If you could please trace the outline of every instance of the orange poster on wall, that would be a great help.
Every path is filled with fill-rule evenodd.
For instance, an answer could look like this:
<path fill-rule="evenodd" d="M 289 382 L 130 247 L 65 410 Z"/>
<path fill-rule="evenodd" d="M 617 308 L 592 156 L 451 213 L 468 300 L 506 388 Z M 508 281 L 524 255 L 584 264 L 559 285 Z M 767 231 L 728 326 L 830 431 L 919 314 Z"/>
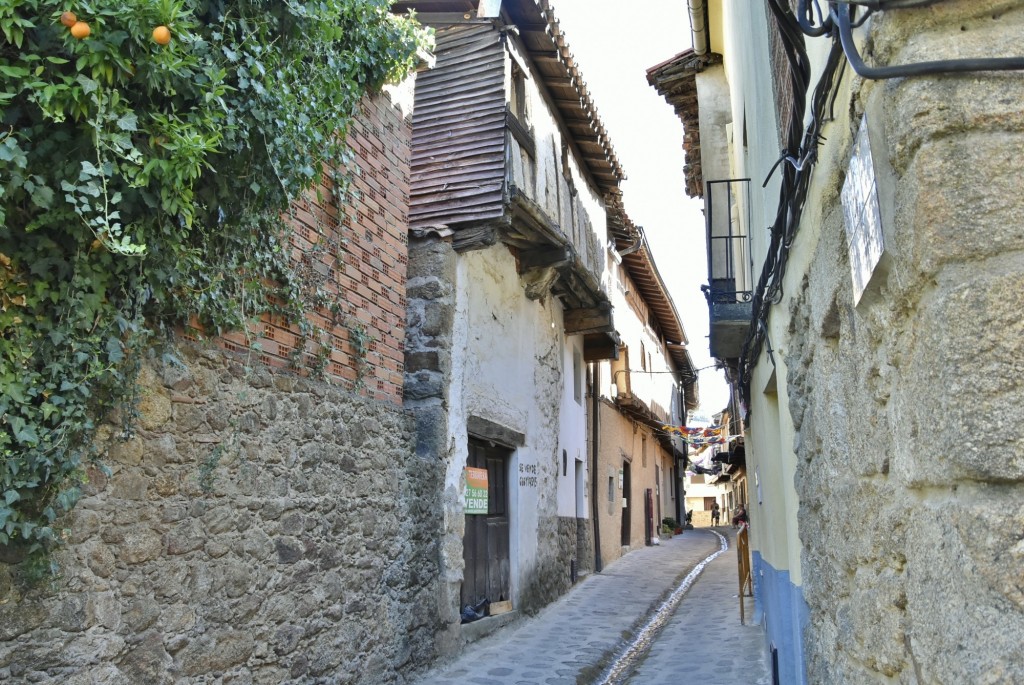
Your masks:
<path fill-rule="evenodd" d="M 488 514 L 488 473 L 486 469 L 482 468 L 466 467 L 465 472 L 466 481 L 465 494 L 465 514 Z"/>

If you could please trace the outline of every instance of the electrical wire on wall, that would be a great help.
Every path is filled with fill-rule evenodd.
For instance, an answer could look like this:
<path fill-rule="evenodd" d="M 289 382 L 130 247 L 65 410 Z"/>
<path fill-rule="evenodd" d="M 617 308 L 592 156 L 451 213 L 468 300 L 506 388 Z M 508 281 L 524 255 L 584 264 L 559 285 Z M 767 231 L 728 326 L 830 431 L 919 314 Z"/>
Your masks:
<path fill-rule="evenodd" d="M 811 171 L 815 162 L 826 110 L 834 99 L 833 91 L 838 84 L 843 54 L 838 35 L 833 35 L 831 48 L 823 73 L 815 87 L 811 103 L 811 118 L 806 130 L 802 127 L 806 112 L 806 95 L 810 87 L 810 66 L 804 42 L 805 31 L 784 0 L 767 0 L 778 24 L 783 48 L 789 62 L 794 104 L 786 135 L 786 148 L 770 173 L 781 167 L 782 179 L 778 209 L 770 231 L 769 250 L 752 301 L 752 322 L 741 354 L 738 375 L 745 402 L 750 406 L 750 381 L 765 340 L 769 309 L 782 298 L 782 284 L 790 251 L 799 226 L 810 183 Z"/>
<path fill-rule="evenodd" d="M 771 306 L 780 302 L 783 294 L 783 280 L 790 251 L 800 224 L 824 124 L 833 118 L 832 112 L 843 70 L 847 62 L 860 77 L 868 79 L 885 79 L 936 74 L 1024 69 L 1024 57 L 984 58 L 934 61 L 881 67 L 867 66 L 857 50 L 852 33 L 853 29 L 863 25 L 874 12 L 927 7 L 947 0 L 831 0 L 825 12 L 821 0 L 799 0 L 795 15 L 788 0 L 766 0 L 777 25 L 790 70 L 794 102 L 790 120 L 787 125 L 786 147 L 764 181 L 764 187 L 778 168 L 782 169 L 779 205 L 770 232 L 769 248 L 752 301 L 752 319 L 740 358 L 737 373 L 743 399 L 749 408 L 752 375 L 766 340 L 768 316 Z M 808 125 L 804 128 L 807 96 L 810 85 L 810 67 L 804 37 L 816 38 L 828 36 L 832 43 L 824 68 L 812 95 Z"/>

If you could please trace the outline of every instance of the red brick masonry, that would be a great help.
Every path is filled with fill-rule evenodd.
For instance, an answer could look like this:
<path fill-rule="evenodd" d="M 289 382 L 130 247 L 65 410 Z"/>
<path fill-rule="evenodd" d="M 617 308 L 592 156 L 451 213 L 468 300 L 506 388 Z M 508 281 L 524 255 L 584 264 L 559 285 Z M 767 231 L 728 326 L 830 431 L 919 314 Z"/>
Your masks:
<path fill-rule="evenodd" d="M 307 318 L 332 336 L 334 348 L 324 370 L 330 380 L 352 388 L 361 375 L 360 391 L 368 396 L 398 404 L 402 401 L 405 332 L 411 125 L 385 93 L 365 100 L 348 136 L 356 169 L 349 192 L 340 207 L 329 180 L 301 200 L 293 204 L 291 222 L 294 229 L 292 240 L 294 266 L 326 292 L 338 297 L 338 324 L 327 307 L 311 310 Z M 231 351 L 249 351 L 253 343 L 260 362 L 272 367 L 293 368 L 304 374 L 314 365 L 318 346 L 309 342 L 301 357 L 294 362 L 301 336 L 297 326 L 268 315 L 261 318 L 259 331 L 237 332 L 225 335 L 218 342 Z M 351 330 L 359 324 L 369 337 L 363 363 L 351 343 Z"/>

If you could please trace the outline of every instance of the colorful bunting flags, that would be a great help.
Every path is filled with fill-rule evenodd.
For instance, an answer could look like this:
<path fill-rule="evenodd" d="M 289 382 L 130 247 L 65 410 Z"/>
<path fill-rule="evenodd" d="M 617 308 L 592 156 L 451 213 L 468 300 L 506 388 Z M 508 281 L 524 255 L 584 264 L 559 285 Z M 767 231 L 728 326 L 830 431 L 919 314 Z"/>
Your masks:
<path fill-rule="evenodd" d="M 719 425 L 707 427 L 694 427 L 663 425 L 662 430 L 674 434 L 682 436 L 690 445 L 698 445 L 723 444 L 728 441 L 723 437 L 725 428 Z"/>

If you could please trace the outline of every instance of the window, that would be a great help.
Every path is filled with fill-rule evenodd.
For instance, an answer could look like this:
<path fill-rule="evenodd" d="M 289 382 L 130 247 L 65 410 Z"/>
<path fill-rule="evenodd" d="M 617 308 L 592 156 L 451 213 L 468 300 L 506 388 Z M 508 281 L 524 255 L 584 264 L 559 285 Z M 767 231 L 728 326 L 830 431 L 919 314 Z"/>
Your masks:
<path fill-rule="evenodd" d="M 647 355 L 644 343 L 642 341 L 640 344 L 640 357 L 641 367 L 645 372 L 648 368 L 647 361 Z"/>
<path fill-rule="evenodd" d="M 615 481 L 613 476 L 608 476 L 608 506 L 609 514 L 614 514 L 615 492 Z"/>
<path fill-rule="evenodd" d="M 526 77 L 522 68 L 517 64 L 513 64 L 512 69 L 512 87 L 511 100 L 512 112 L 524 126 L 529 126 L 529 116 L 526 92 Z"/>
<path fill-rule="evenodd" d="M 642 434 L 641 439 L 641 448 L 642 466 L 646 468 L 647 466 L 647 436 Z"/>

